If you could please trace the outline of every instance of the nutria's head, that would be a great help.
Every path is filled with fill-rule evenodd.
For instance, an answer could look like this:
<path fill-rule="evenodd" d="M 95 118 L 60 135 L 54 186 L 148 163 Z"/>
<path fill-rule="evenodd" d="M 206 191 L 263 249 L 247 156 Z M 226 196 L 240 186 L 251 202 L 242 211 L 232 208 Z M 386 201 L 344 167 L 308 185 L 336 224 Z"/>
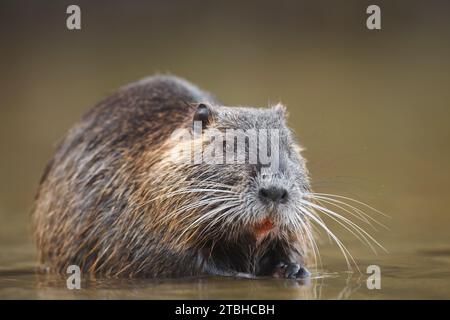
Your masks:
<path fill-rule="evenodd" d="M 258 241 L 272 237 L 291 238 L 301 233 L 308 223 L 301 210 L 300 201 L 302 197 L 310 188 L 305 161 L 300 154 L 301 149 L 295 140 L 292 131 L 286 126 L 286 112 L 284 106 L 280 105 L 264 109 L 216 106 L 207 104 L 196 104 L 191 118 L 184 127 L 173 133 L 157 170 L 159 175 L 163 172 L 165 176 L 160 180 L 157 202 L 161 212 L 170 211 L 161 217 L 161 225 L 174 226 L 177 241 L 183 243 L 190 242 L 195 244 L 221 240 L 238 240 L 245 237 L 249 241 Z"/>

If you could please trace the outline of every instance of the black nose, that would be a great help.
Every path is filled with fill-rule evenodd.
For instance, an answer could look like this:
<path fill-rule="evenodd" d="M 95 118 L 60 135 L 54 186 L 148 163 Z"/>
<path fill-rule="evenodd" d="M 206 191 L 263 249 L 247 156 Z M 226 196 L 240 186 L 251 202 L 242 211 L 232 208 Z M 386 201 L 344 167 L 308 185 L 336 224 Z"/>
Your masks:
<path fill-rule="evenodd" d="M 287 201 L 288 197 L 288 193 L 286 189 L 282 188 L 272 187 L 268 187 L 270 188 L 261 188 L 259 192 L 259 195 L 262 200 L 268 200 L 279 203 L 284 203 Z"/>

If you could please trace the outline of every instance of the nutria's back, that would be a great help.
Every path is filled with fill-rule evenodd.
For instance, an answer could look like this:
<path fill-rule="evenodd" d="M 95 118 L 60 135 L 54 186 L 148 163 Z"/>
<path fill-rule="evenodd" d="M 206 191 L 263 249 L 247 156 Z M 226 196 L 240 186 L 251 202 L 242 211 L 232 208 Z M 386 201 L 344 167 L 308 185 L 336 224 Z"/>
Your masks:
<path fill-rule="evenodd" d="M 37 195 L 33 216 L 40 261 L 52 271 L 64 272 L 69 265 L 78 265 L 84 272 L 120 276 L 168 277 L 204 274 L 230 274 L 304 276 L 306 271 L 302 266 L 308 252 L 308 243 L 298 228 L 308 226 L 308 219 L 298 211 L 298 200 L 309 188 L 308 177 L 304 162 L 285 122 L 283 106 L 266 109 L 220 106 L 214 98 L 186 81 L 172 76 L 158 76 L 145 79 L 122 88 L 91 109 L 65 136 L 43 174 Z M 220 130 L 232 129 L 255 133 L 262 129 L 275 130 L 280 133 L 279 158 L 276 170 L 257 163 L 221 164 L 177 162 L 170 158 L 178 142 L 173 139 L 175 131 L 181 129 L 192 132 L 194 120 L 211 129 Z"/>

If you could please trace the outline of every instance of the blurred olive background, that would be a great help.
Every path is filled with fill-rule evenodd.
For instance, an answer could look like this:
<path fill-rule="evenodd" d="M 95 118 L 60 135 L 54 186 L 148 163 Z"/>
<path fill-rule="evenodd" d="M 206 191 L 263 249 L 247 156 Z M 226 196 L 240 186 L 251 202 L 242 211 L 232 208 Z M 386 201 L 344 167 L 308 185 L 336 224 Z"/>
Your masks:
<path fill-rule="evenodd" d="M 400 246 L 406 250 L 420 250 L 424 246 L 438 250 L 449 249 L 450 205 L 450 147 L 450 2 L 443 1 L 245 1 L 155 0 L 145 1 L 1 1 L 0 7 L 0 247 L 32 248 L 29 213 L 40 175 L 58 140 L 87 109 L 120 86 L 155 73 L 172 73 L 186 78 L 218 96 L 227 105 L 265 106 L 280 101 L 286 104 L 290 113 L 289 122 L 305 146 L 315 190 L 349 195 L 371 204 L 393 217 L 387 223 L 392 231 L 380 234 L 382 243 L 391 251 Z M 66 27 L 66 8 L 70 3 L 81 6 L 82 31 L 69 31 Z M 366 7 L 374 3 L 381 7 L 382 30 L 371 31 L 366 28 Z"/>

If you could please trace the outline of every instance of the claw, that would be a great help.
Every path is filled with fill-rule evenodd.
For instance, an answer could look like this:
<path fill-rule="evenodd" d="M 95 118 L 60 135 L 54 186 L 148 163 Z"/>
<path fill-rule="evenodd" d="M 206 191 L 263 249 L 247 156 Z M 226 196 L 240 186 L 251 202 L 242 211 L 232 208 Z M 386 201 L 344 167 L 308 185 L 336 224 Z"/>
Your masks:
<path fill-rule="evenodd" d="M 311 276 L 311 273 L 306 267 L 302 266 L 297 273 L 296 278 L 307 278 Z"/>
<path fill-rule="evenodd" d="M 309 277 L 311 274 L 306 268 L 306 267 L 299 265 L 301 264 L 293 263 L 288 263 L 280 262 L 276 267 L 274 272 L 273 275 L 275 277 L 282 278 L 297 279 L 301 279 Z"/>

